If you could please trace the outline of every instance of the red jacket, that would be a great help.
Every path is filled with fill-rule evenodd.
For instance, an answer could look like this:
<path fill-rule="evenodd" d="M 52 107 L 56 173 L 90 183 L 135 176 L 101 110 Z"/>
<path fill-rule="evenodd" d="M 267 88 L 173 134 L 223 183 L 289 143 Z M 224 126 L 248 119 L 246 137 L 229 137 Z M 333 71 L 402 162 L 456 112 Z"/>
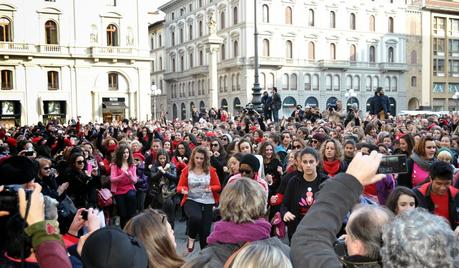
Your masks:
<path fill-rule="evenodd" d="M 215 168 L 211 167 L 210 168 L 210 185 L 215 202 L 216 203 L 220 202 L 219 201 L 219 193 L 218 193 L 221 189 L 221 187 L 219 179 Z M 188 185 L 188 179 L 189 167 L 185 167 L 182 171 L 178 184 L 177 188 L 177 192 L 180 193 L 182 192 L 182 189 L 187 191 L 189 190 Z M 188 195 L 185 194 L 182 199 L 180 203 L 182 207 L 187 199 Z"/>

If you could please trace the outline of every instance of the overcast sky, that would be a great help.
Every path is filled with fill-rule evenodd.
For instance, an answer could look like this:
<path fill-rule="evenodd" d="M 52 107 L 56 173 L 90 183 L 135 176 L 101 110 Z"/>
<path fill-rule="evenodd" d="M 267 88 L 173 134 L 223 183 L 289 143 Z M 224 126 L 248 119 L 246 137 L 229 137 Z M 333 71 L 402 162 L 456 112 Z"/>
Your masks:
<path fill-rule="evenodd" d="M 169 2 L 171 0 L 153 0 L 153 6 L 154 8 L 158 8 L 159 7 L 165 3 Z"/>

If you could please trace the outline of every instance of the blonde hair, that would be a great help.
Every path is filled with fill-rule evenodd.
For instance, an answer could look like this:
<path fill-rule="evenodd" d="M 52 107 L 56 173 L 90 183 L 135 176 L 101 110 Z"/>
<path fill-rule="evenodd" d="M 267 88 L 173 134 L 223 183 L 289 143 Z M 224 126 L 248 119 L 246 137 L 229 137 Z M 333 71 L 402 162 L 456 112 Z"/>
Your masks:
<path fill-rule="evenodd" d="M 225 186 L 220 198 L 220 209 L 222 220 L 229 221 L 239 224 L 243 223 L 252 222 L 266 215 L 266 208 L 267 204 L 266 195 L 262 186 L 252 179 L 242 178 Z"/>
<path fill-rule="evenodd" d="M 249 268 L 256 268 L 260 267 L 267 268 L 291 268 L 292 266 L 290 259 L 283 253 L 281 249 L 275 246 L 266 243 L 258 242 L 257 243 L 253 243 L 243 248 L 237 255 L 232 263 L 231 267 L 236 268 L 240 267 Z"/>
<path fill-rule="evenodd" d="M 324 162 L 325 161 L 327 160 L 325 157 L 325 151 L 326 145 L 330 142 L 334 144 L 335 150 L 335 160 L 343 160 L 343 148 L 340 142 L 339 142 L 335 139 L 329 139 L 322 143 L 320 150 L 320 156 Z"/>

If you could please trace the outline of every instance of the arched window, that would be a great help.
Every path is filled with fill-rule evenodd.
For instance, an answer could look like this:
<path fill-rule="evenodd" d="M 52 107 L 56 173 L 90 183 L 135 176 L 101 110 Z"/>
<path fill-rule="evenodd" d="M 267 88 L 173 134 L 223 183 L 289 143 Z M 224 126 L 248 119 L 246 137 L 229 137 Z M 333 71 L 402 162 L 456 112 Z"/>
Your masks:
<path fill-rule="evenodd" d="M 389 17 L 388 20 L 388 31 L 389 33 L 393 33 L 394 31 L 394 19 L 391 17 Z"/>
<path fill-rule="evenodd" d="M 220 76 L 219 83 L 220 81 L 219 86 L 219 91 L 222 92 L 223 92 L 223 76 Z"/>
<path fill-rule="evenodd" d="M 1 18 L 0 19 L 0 41 L 3 42 L 7 42 L 12 41 L 11 30 L 11 21 L 7 18 L 3 17 Z"/>
<path fill-rule="evenodd" d="M 379 88 L 379 78 L 376 76 L 374 76 L 373 79 L 373 87 L 375 90 L 378 86 Z"/>
<path fill-rule="evenodd" d="M 288 90 L 289 86 L 289 78 L 288 74 L 284 74 L 282 78 L 282 86 L 283 90 Z"/>
<path fill-rule="evenodd" d="M 375 32 L 375 17 L 372 15 L 370 15 L 369 20 L 369 29 L 371 32 Z"/>
<path fill-rule="evenodd" d="M 315 46 L 314 42 L 310 41 L 308 44 L 308 59 L 313 60 L 315 59 Z"/>
<path fill-rule="evenodd" d="M 332 60 L 336 60 L 336 45 L 333 43 L 331 43 L 330 46 L 330 59 Z"/>
<path fill-rule="evenodd" d="M 225 58 L 225 44 L 222 44 L 221 49 L 221 59 L 224 60 L 225 60 L 226 56 Z"/>
<path fill-rule="evenodd" d="M 286 58 L 288 59 L 292 59 L 293 55 L 292 54 L 292 42 L 289 40 L 287 40 L 286 43 Z"/>
<path fill-rule="evenodd" d="M 374 46 L 370 46 L 369 51 L 369 61 L 370 63 L 374 63 L 376 61 L 375 48 Z"/>
<path fill-rule="evenodd" d="M 57 26 L 55 22 L 50 20 L 45 23 L 46 42 L 46 44 L 58 44 L 58 39 Z"/>
<path fill-rule="evenodd" d="M 237 87 L 236 81 L 236 77 L 235 74 L 232 74 L 231 82 L 232 86 L 232 91 L 235 91 Z"/>
<path fill-rule="evenodd" d="M 175 46 L 175 31 L 173 30 L 171 30 L 171 42 L 172 46 Z M 109 39 L 110 41 L 109 37 L 108 39 L 109 34 L 107 30 L 107 44 Z"/>
<path fill-rule="evenodd" d="M 239 72 L 236 76 L 237 85 L 237 89 L 238 91 L 241 90 L 240 83 L 240 76 Z"/>
<path fill-rule="evenodd" d="M 264 4 L 262 7 L 262 22 L 267 23 L 269 23 L 269 9 L 268 5 Z"/>
<path fill-rule="evenodd" d="M 336 26 L 336 15 L 334 11 L 330 11 L 330 28 L 335 28 Z"/>
<path fill-rule="evenodd" d="M 268 39 L 264 39 L 263 42 L 263 56 L 268 57 L 270 56 L 270 46 L 269 41 Z"/>
<path fill-rule="evenodd" d="M 350 75 L 346 76 L 346 89 L 348 90 L 353 88 L 352 81 L 352 77 L 353 76 Z"/>
<path fill-rule="evenodd" d="M 228 103 L 226 99 L 222 99 L 221 104 L 221 108 L 227 111 L 228 111 Z"/>
<path fill-rule="evenodd" d="M 296 74 L 292 74 L 290 78 L 290 82 L 291 90 L 297 90 L 297 76 Z"/>
<path fill-rule="evenodd" d="M 202 20 L 198 22 L 198 28 L 199 26 L 198 32 L 199 30 L 199 35 L 200 37 L 203 36 L 203 22 Z"/>
<path fill-rule="evenodd" d="M 2 70 L 0 71 L 1 75 L 1 90 L 9 90 L 13 89 L 13 74 L 11 70 Z"/>
<path fill-rule="evenodd" d="M 313 9 L 309 9 L 308 16 L 308 26 L 309 26 L 313 27 L 315 23 L 314 12 L 314 10 Z"/>
<path fill-rule="evenodd" d="M 396 77 L 392 77 L 391 87 L 392 91 L 397 91 L 398 89 L 398 82 Z"/>
<path fill-rule="evenodd" d="M 261 72 L 260 75 L 260 85 L 261 89 L 266 90 L 266 77 L 265 73 Z"/>
<path fill-rule="evenodd" d="M 389 47 L 388 50 L 388 62 L 393 63 L 394 61 L 394 49 L 393 47 Z"/>
<path fill-rule="evenodd" d="M 193 26 L 191 23 L 189 26 L 189 40 L 191 41 L 193 38 Z"/>
<path fill-rule="evenodd" d="M 319 81 L 319 76 L 318 74 L 314 74 L 312 78 L 312 89 L 316 91 L 318 91 L 320 86 Z"/>
<path fill-rule="evenodd" d="M 119 88 L 118 78 L 118 74 L 116 73 L 108 73 L 108 86 L 109 90 L 118 90 Z"/>
<path fill-rule="evenodd" d="M 311 90 L 311 75 L 309 74 L 305 74 L 304 79 L 304 86 L 305 90 Z"/>
<path fill-rule="evenodd" d="M 292 24 L 292 11 L 291 7 L 286 7 L 285 12 L 285 23 L 288 24 Z"/>
<path fill-rule="evenodd" d="M 109 24 L 106 30 L 107 38 L 107 46 L 117 46 L 119 45 L 118 40 L 118 30 L 116 26 L 112 24 Z M 172 34 L 173 44 L 174 42 L 174 33 L 172 33 Z"/>
<path fill-rule="evenodd" d="M 338 91 L 340 90 L 340 76 L 338 75 L 334 75 L 333 80 L 333 90 Z"/>
<path fill-rule="evenodd" d="M 59 79 L 58 72 L 56 71 L 48 71 L 47 74 L 48 86 L 48 90 L 55 90 L 59 89 Z"/>
<path fill-rule="evenodd" d="M 326 78 L 325 84 L 326 90 L 327 90 L 331 91 L 332 89 L 332 77 L 331 75 L 327 75 Z"/>
<path fill-rule="evenodd" d="M 181 106 L 181 120 L 185 120 L 186 118 L 186 107 L 185 103 L 182 103 Z"/>
<path fill-rule="evenodd" d="M 360 89 L 360 77 L 356 75 L 355 77 L 354 75 L 353 84 L 353 88 L 355 91 L 359 91 Z"/>
<path fill-rule="evenodd" d="M 385 91 L 389 92 L 391 88 L 391 82 L 390 77 L 385 77 L 385 81 L 384 85 L 385 87 Z"/>
<path fill-rule="evenodd" d="M 175 120 L 178 116 L 177 106 L 174 102 L 173 107 L 173 117 Z"/>
<path fill-rule="evenodd" d="M 356 47 L 353 43 L 350 47 L 350 61 L 356 61 Z"/>
<path fill-rule="evenodd" d="M 356 17 L 354 13 L 350 13 L 350 28 L 351 30 L 355 30 L 356 28 Z"/>
<path fill-rule="evenodd" d="M 238 22 L 238 11 L 237 7 L 234 7 L 233 10 L 233 23 L 235 26 Z"/>
<path fill-rule="evenodd" d="M 366 90 L 368 91 L 372 91 L 372 80 L 371 76 L 367 76 L 366 79 Z"/>
<path fill-rule="evenodd" d="M 198 89 L 197 87 L 198 95 L 198 96 L 201 95 L 201 82 L 199 79 L 197 85 Z"/>
<path fill-rule="evenodd" d="M 193 68 L 194 64 L 193 52 L 192 54 L 192 51 L 189 55 L 189 67 L 192 68 Z"/>
<path fill-rule="evenodd" d="M 274 86 L 274 74 L 272 73 L 271 72 L 268 76 L 268 90 L 272 90 L 272 89 Z"/>
<path fill-rule="evenodd" d="M 233 42 L 233 53 L 234 57 L 238 57 L 238 42 L 239 41 L 235 40 Z"/>
<path fill-rule="evenodd" d="M 235 112 L 239 112 L 241 109 L 242 108 L 240 100 L 238 97 L 236 97 L 233 102 L 233 108 Z"/>
<path fill-rule="evenodd" d="M 224 29 L 225 27 L 225 13 L 223 10 L 220 14 L 220 29 Z"/>
<path fill-rule="evenodd" d="M 416 50 L 413 50 L 411 53 L 411 64 L 417 64 L 417 54 Z"/>
<path fill-rule="evenodd" d="M 227 92 L 228 90 L 227 84 L 228 86 L 227 81 L 227 75 L 225 75 L 224 78 L 224 92 Z"/>

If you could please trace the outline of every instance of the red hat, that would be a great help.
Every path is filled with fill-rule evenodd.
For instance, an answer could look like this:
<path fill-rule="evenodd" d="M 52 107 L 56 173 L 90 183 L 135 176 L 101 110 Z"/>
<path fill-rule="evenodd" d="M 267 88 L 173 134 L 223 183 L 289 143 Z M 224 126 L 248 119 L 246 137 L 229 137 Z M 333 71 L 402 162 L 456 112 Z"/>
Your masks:
<path fill-rule="evenodd" d="M 210 131 L 206 133 L 206 137 L 216 137 L 217 136 L 215 132 Z"/>
<path fill-rule="evenodd" d="M 252 126 L 249 128 L 251 132 L 255 132 L 257 129 L 257 127 L 256 126 Z"/>
<path fill-rule="evenodd" d="M 143 153 L 137 152 L 135 153 L 133 153 L 133 158 L 135 159 L 139 159 L 143 161 L 145 160 L 145 157 L 141 154 Z"/>
<path fill-rule="evenodd" d="M 16 139 L 15 139 L 11 137 L 8 137 L 6 141 L 10 147 L 15 147 L 17 146 L 17 142 Z"/>
<path fill-rule="evenodd" d="M 37 143 L 43 138 L 40 136 L 39 136 L 37 137 L 32 138 L 32 143 L 36 144 Z"/>

